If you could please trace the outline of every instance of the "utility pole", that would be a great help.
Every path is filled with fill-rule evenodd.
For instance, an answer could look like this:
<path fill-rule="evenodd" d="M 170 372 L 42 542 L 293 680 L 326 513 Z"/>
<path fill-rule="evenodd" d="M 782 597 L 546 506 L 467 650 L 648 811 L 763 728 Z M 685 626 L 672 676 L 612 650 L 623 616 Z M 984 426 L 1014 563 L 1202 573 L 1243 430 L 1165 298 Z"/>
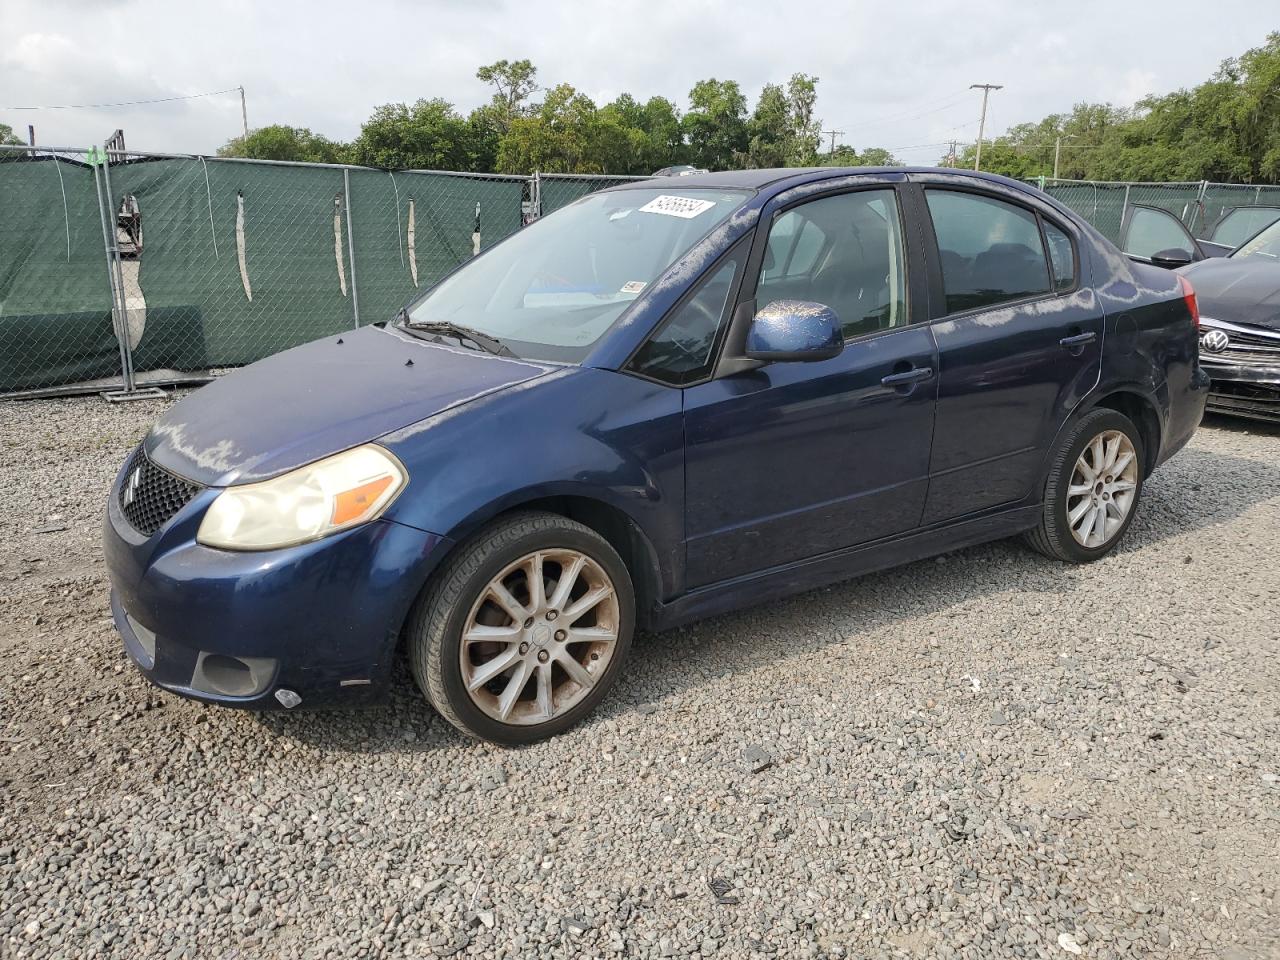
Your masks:
<path fill-rule="evenodd" d="M 949 153 L 947 159 L 947 165 L 950 167 L 955 167 L 957 160 L 957 140 L 953 139 L 950 142 Z"/>
<path fill-rule="evenodd" d="M 846 131 L 831 130 L 829 131 L 821 131 L 825 135 L 830 135 L 831 141 L 830 154 L 834 156 L 836 136 L 842 136 Z"/>
<path fill-rule="evenodd" d="M 247 139 L 249 132 L 247 124 L 247 115 L 245 91 L 242 84 L 239 89 L 242 111 L 242 125 L 243 137 Z"/>
<path fill-rule="evenodd" d="M 1053 168 L 1053 179 L 1058 179 L 1059 175 L 1059 159 L 1061 144 L 1064 137 L 1060 135 L 1056 138 L 1055 145 Z M 1064 139 L 1072 139 L 1075 135 L 1067 135 Z"/>
<path fill-rule="evenodd" d="M 1002 89 L 1002 85 L 990 84 L 972 84 L 970 89 L 983 89 L 983 99 L 979 133 L 976 150 L 974 168 L 975 172 L 980 169 L 981 152 L 985 129 L 985 120 L 987 112 L 989 93 L 993 90 Z"/>

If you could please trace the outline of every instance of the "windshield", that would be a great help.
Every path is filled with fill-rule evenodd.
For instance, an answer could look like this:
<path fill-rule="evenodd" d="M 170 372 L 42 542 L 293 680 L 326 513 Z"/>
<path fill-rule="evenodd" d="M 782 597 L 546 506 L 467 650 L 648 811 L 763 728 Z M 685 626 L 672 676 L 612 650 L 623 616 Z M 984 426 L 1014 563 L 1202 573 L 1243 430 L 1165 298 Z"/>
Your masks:
<path fill-rule="evenodd" d="M 408 324 L 456 324 L 495 338 L 519 357 L 578 363 L 634 299 L 669 266 L 748 199 L 749 193 L 739 191 L 678 188 L 673 183 L 660 188 L 611 191 L 590 195 L 534 223 L 449 276 L 408 309 Z"/>
<path fill-rule="evenodd" d="M 1280 260 L 1280 220 L 1262 231 L 1230 254 L 1231 258 L 1239 259 L 1253 257 L 1272 260 Z"/>

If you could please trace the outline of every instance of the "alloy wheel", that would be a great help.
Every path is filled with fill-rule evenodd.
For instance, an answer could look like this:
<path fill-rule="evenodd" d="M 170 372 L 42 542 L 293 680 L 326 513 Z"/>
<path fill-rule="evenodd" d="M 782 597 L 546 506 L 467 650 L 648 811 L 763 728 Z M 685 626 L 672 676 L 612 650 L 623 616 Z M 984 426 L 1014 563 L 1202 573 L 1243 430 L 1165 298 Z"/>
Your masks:
<path fill-rule="evenodd" d="M 567 549 L 536 551 L 514 561 L 489 581 L 471 608 L 463 629 L 460 656 L 463 682 L 474 704 L 491 718 L 507 724 L 530 725 L 542 724 L 568 711 L 590 692 L 610 664 L 619 638 L 620 618 L 617 591 L 600 564 L 581 552 Z"/>
<path fill-rule="evenodd" d="M 1094 549 L 1104 546 L 1122 529 L 1134 505 L 1138 480 L 1138 459 L 1133 443 L 1123 431 L 1107 430 L 1095 436 L 1078 457 L 1073 470 L 1066 497 L 1067 521 L 1074 540 L 1085 548 Z"/>

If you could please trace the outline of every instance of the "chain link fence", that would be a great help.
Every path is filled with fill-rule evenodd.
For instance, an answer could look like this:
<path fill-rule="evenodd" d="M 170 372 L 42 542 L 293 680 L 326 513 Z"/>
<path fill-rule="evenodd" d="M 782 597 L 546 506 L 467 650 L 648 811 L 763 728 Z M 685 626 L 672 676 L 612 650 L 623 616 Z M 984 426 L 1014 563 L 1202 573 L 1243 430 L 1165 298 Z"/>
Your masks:
<path fill-rule="evenodd" d="M 360 167 L 128 152 L 113 141 L 105 149 L 0 147 L 0 397 L 98 391 L 111 398 L 135 397 L 160 384 L 196 382 L 315 338 L 394 317 L 398 309 L 461 263 L 537 218 L 596 190 L 639 178 L 553 174 L 514 176 L 417 170 L 389 171 Z M 1173 212 L 1197 237 L 1207 237 L 1224 214 L 1240 206 L 1280 206 L 1280 187 L 1207 183 L 1126 183 L 1047 180 L 1033 181 L 1118 243 L 1126 209 L 1137 203 Z"/>
<path fill-rule="evenodd" d="M 1043 178 L 1029 181 L 1085 218 L 1111 241 L 1119 244 L 1124 213 L 1132 204 L 1159 207 L 1177 216 L 1196 238 L 1209 239 L 1214 228 L 1227 213 L 1239 207 L 1264 206 L 1280 207 L 1280 185 L 1223 184 L 1204 181 L 1157 183 L 1057 180 Z"/>
<path fill-rule="evenodd" d="M 387 171 L 361 167 L 129 152 L 111 145 L 105 149 L 0 147 L 0 396 L 100 391 L 110 399 L 140 395 L 156 385 L 198 381 L 321 336 L 393 318 L 398 309 L 458 265 L 542 215 L 596 190 L 635 178 L 558 175 L 507 176 L 433 171 Z"/>

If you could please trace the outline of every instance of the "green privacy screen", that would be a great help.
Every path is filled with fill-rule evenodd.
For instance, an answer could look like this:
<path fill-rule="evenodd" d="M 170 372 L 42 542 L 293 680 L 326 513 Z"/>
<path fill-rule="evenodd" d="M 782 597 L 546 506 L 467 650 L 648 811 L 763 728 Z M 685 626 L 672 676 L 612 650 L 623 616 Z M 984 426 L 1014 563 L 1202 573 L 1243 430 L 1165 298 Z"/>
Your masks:
<path fill-rule="evenodd" d="M 111 186 L 101 211 L 98 192 L 104 169 L 89 155 L 33 156 L 24 149 L 0 149 L 0 393 L 119 384 L 122 377 L 120 350 L 113 325 L 112 289 L 103 235 L 103 216 L 125 249 L 118 281 L 131 334 L 133 370 L 138 374 L 199 373 L 242 365 L 306 341 L 392 318 L 397 310 L 458 265 L 517 230 L 535 198 L 543 215 L 629 178 L 554 176 L 523 177 L 261 163 L 193 157 L 163 158 L 134 155 L 105 169 Z M 1280 205 L 1280 187 L 1219 184 L 1139 184 L 1048 181 L 1043 188 L 1118 241 L 1126 204 L 1156 204 L 1178 215 L 1197 236 L 1206 236 L 1224 212 L 1237 206 Z M 136 201 L 141 223 L 141 252 L 135 255 L 116 215 L 127 196 Z"/>
<path fill-rule="evenodd" d="M 93 168 L 61 159 L 0 153 L 0 392 L 66 384 L 120 374 L 120 356 L 111 321 L 111 297 Z"/>
<path fill-rule="evenodd" d="M 128 233 L 119 233 L 123 250 L 121 286 L 133 335 L 133 371 L 199 372 L 246 364 L 297 344 L 350 329 L 359 324 L 390 320 L 401 306 L 468 258 L 520 228 L 529 179 L 298 165 L 274 165 L 194 158 L 139 158 L 111 165 L 108 221 L 113 231 L 123 198 L 133 197 L 141 219 L 141 252 L 131 253 Z M 121 376 L 120 348 L 112 324 L 112 296 L 94 168 L 90 163 L 0 151 L 0 393 L 65 386 Z"/>
<path fill-rule="evenodd" d="M 1066 181 L 1047 181 L 1042 186 L 1046 192 L 1083 217 L 1114 243 L 1120 243 L 1122 222 L 1126 205 L 1145 205 L 1165 209 L 1179 218 L 1197 238 L 1208 238 L 1214 227 L 1225 214 L 1236 207 L 1259 206 L 1280 206 L 1280 186 L 1189 182 L 1185 183 L 1125 183 Z M 1042 182 L 1029 181 L 1037 186 Z"/>

